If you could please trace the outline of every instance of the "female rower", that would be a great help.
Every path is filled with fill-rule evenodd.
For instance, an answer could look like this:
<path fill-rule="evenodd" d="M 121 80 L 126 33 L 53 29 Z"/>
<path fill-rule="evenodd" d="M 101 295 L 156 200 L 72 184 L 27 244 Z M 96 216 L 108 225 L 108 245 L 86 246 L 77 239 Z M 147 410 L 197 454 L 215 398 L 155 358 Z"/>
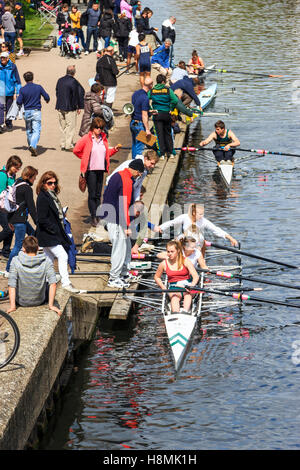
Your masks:
<path fill-rule="evenodd" d="M 195 237 L 182 235 L 178 238 L 183 256 L 191 261 L 194 267 L 197 268 L 197 264 L 203 269 L 208 269 L 204 258 L 201 251 L 197 247 L 197 243 Z M 168 259 L 167 251 L 163 251 L 157 255 L 157 259 Z"/>
<path fill-rule="evenodd" d="M 181 233 L 196 238 L 197 247 L 201 249 L 204 257 L 205 250 L 204 237 L 204 232 L 207 230 L 211 231 L 215 236 L 223 238 L 229 240 L 232 246 L 238 246 L 238 242 L 229 234 L 220 228 L 215 225 L 204 217 L 204 206 L 201 204 L 192 203 L 189 207 L 187 214 L 183 214 L 170 221 L 161 224 L 158 228 L 163 232 L 172 227 L 182 227 Z"/>
<path fill-rule="evenodd" d="M 199 58 L 197 51 L 195 50 L 193 50 L 192 55 L 192 57 L 188 63 L 188 69 L 189 73 L 193 73 L 199 75 L 200 75 L 204 72 L 204 68 L 205 68 L 204 62 L 200 56 Z"/>
<path fill-rule="evenodd" d="M 167 258 L 160 263 L 155 274 L 154 279 L 156 283 L 161 289 L 165 289 L 165 286 L 161 279 L 163 273 L 166 273 L 168 281 L 169 289 L 177 289 L 181 287 L 198 285 L 199 277 L 191 261 L 183 256 L 179 241 L 173 240 L 167 243 Z M 171 305 L 171 312 L 180 312 L 180 303 L 183 297 L 183 313 L 188 313 L 190 310 L 192 302 L 192 295 L 188 290 L 184 290 L 180 292 L 169 293 Z"/>

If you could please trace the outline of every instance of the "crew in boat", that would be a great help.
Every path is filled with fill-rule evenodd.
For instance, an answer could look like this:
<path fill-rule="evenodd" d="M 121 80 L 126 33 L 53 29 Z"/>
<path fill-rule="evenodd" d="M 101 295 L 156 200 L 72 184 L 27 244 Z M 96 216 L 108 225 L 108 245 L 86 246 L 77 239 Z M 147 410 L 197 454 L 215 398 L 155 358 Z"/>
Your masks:
<path fill-rule="evenodd" d="M 196 238 L 189 236 L 182 235 L 177 238 L 180 244 L 183 256 L 191 261 L 194 267 L 197 268 L 198 266 L 203 269 L 208 269 L 205 260 L 201 251 L 197 246 Z M 157 254 L 157 259 L 167 259 L 168 257 L 167 253 L 168 252 L 164 251 Z"/>
<path fill-rule="evenodd" d="M 188 63 L 188 69 L 189 73 L 194 74 L 200 75 L 204 72 L 204 68 L 205 68 L 204 62 L 200 56 L 198 54 L 196 50 L 193 50 L 191 59 L 190 60 Z"/>
<path fill-rule="evenodd" d="M 201 141 L 199 145 L 202 147 L 214 140 L 215 142 L 215 147 L 213 151 L 215 157 L 218 162 L 225 161 L 234 161 L 235 148 L 240 145 L 240 142 L 231 129 L 226 129 L 225 123 L 220 120 L 215 123 L 215 131 L 210 134 L 205 140 Z"/>
<path fill-rule="evenodd" d="M 193 203 L 188 207 L 188 212 L 166 222 L 158 226 L 158 230 L 162 233 L 171 227 L 177 228 L 177 229 L 181 227 L 180 234 L 182 233 L 186 236 L 191 236 L 196 239 L 197 248 L 201 249 L 203 256 L 205 255 L 205 243 L 204 245 L 206 231 L 212 232 L 216 236 L 230 241 L 231 245 L 237 247 L 238 245 L 238 241 L 225 231 L 214 224 L 204 217 L 204 205 L 197 203 Z"/>
<path fill-rule="evenodd" d="M 190 287 L 198 285 L 199 277 L 191 261 L 183 256 L 180 243 L 176 240 L 168 241 L 166 248 L 167 252 L 167 259 L 164 259 L 158 266 L 154 279 L 157 285 L 162 289 L 166 288 L 161 278 L 164 273 L 166 273 L 168 282 L 168 290 L 183 288 L 182 292 L 169 293 L 171 307 L 171 311 L 174 313 L 180 312 L 180 304 L 183 299 L 183 308 L 180 313 L 189 313 L 192 305 L 192 295 L 189 290 L 185 289 L 186 285 Z"/>

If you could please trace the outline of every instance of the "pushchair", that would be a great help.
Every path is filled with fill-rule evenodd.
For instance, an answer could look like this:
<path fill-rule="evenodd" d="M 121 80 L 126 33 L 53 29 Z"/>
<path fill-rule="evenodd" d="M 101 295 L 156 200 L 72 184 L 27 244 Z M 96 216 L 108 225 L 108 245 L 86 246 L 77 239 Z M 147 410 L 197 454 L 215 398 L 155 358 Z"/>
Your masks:
<path fill-rule="evenodd" d="M 60 47 L 60 56 L 65 57 L 65 56 L 71 58 L 76 58 L 76 54 L 72 51 L 71 45 L 68 43 L 67 39 L 69 34 L 71 30 L 71 28 L 66 28 L 61 31 L 57 43 Z"/>

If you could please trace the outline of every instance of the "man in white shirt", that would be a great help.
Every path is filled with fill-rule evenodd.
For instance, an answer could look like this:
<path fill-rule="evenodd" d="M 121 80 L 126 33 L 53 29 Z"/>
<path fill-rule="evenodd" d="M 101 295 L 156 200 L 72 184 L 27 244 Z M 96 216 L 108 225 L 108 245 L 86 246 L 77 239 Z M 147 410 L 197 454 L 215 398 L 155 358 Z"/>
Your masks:
<path fill-rule="evenodd" d="M 144 171 L 140 176 L 135 179 L 133 186 L 133 200 L 136 201 L 140 199 L 140 193 L 143 182 L 146 176 L 153 171 L 154 168 L 159 159 L 157 153 L 153 150 L 147 150 L 144 155 L 136 155 L 136 159 L 138 158 L 142 160 L 144 164 Z M 124 169 L 129 167 L 129 164 L 134 160 L 126 160 L 114 170 L 114 171 L 106 180 L 106 184 L 107 186 L 112 175 Z"/>
<path fill-rule="evenodd" d="M 186 69 L 186 65 L 184 61 L 180 60 L 182 61 L 179 61 L 178 66 L 174 68 L 171 76 L 170 79 L 171 84 L 174 84 L 175 82 L 184 78 L 184 76 L 188 76 L 188 73 Z"/>

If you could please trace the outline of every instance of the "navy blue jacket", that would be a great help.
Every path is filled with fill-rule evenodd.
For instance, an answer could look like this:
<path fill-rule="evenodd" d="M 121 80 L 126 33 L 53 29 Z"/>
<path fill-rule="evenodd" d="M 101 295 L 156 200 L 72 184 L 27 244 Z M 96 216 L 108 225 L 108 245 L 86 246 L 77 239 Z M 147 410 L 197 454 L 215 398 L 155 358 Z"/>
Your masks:
<path fill-rule="evenodd" d="M 78 109 L 84 109 L 84 96 L 85 92 L 84 89 L 76 79 L 72 76 L 67 74 L 59 79 L 56 86 L 56 94 L 57 100 L 55 109 L 65 111 L 74 111 Z"/>
<path fill-rule="evenodd" d="M 20 89 L 19 95 L 17 99 L 17 105 L 20 106 L 24 105 L 24 110 L 32 110 L 36 109 L 41 110 L 41 97 L 42 95 L 47 103 L 50 101 L 50 97 L 41 85 L 35 84 L 30 82 Z"/>
<path fill-rule="evenodd" d="M 200 101 L 194 90 L 194 84 L 192 79 L 188 77 L 184 77 L 183 79 L 176 81 L 172 86 L 171 84 L 171 88 L 174 92 L 177 89 L 181 89 L 191 97 L 195 102 L 197 106 L 201 105 Z"/>

